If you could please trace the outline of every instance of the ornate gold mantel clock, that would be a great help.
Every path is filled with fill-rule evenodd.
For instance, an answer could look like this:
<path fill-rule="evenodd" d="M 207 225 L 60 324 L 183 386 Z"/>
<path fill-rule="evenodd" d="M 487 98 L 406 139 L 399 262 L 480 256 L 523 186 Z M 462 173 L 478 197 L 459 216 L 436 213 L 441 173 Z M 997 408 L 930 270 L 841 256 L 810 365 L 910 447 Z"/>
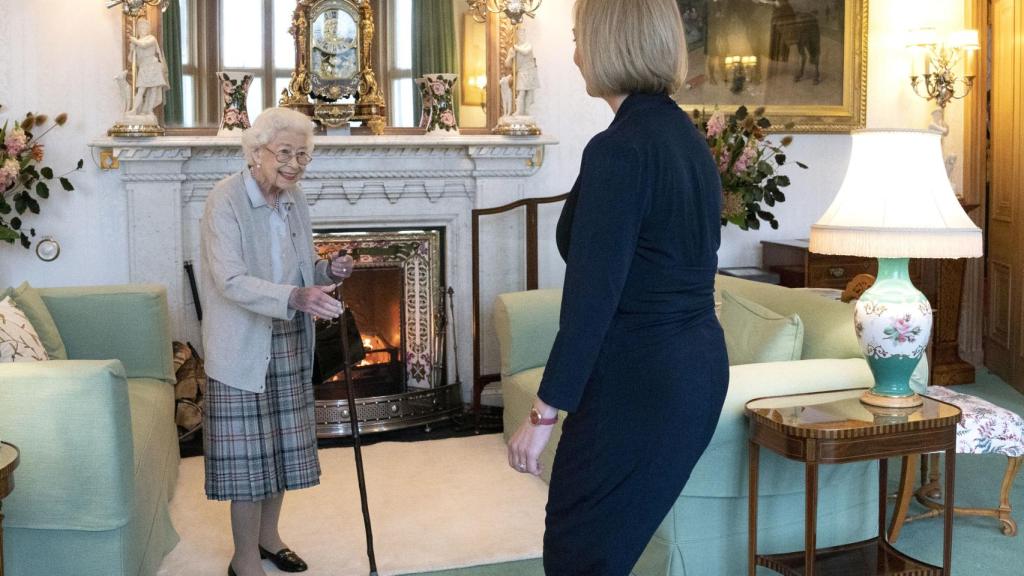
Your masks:
<path fill-rule="evenodd" d="M 280 105 L 298 110 L 312 117 L 322 126 L 329 128 L 345 127 L 351 119 L 365 123 L 376 136 L 384 132 L 386 107 L 384 98 L 378 85 L 373 65 L 375 27 L 372 0 L 299 0 L 293 15 L 290 31 L 295 40 L 296 52 L 295 69 L 288 87 L 282 92 Z"/>

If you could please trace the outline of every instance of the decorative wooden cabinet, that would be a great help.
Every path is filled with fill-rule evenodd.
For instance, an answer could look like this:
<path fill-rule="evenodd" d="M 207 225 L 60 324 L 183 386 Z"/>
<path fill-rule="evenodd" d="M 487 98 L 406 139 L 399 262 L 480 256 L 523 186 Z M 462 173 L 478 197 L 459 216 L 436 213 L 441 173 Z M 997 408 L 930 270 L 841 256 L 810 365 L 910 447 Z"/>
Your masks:
<path fill-rule="evenodd" d="M 943 385 L 971 383 L 975 378 L 975 367 L 959 358 L 958 343 L 964 260 L 911 259 L 909 268 L 912 282 L 927 297 L 934 310 L 932 337 L 933 352 L 929 355 L 932 384 Z M 809 243 L 806 239 L 777 241 L 762 241 L 762 269 L 779 274 L 781 286 L 843 289 L 858 273 L 877 275 L 877 260 L 873 258 L 816 254 L 808 250 Z"/>

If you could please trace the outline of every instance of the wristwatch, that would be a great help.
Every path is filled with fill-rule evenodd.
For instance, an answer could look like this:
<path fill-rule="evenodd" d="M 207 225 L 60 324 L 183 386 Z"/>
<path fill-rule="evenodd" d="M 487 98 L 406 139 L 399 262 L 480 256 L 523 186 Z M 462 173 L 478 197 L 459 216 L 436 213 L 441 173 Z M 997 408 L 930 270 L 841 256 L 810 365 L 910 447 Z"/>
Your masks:
<path fill-rule="evenodd" d="M 544 425 L 552 425 L 558 422 L 558 417 L 557 412 L 554 417 L 548 418 L 543 418 L 541 414 L 535 407 L 531 409 L 529 417 L 531 424 L 535 426 Z"/>

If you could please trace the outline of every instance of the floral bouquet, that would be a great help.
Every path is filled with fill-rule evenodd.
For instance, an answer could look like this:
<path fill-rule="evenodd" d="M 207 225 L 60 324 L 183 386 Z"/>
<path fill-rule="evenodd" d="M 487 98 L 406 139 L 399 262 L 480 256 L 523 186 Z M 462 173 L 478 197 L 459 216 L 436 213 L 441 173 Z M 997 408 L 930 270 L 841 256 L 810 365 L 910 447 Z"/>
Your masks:
<path fill-rule="evenodd" d="M 53 127 L 65 125 L 67 118 L 66 114 L 61 114 L 38 136 L 34 136 L 32 129 L 44 127 L 48 121 L 47 116 L 28 113 L 21 122 L 15 121 L 12 127 L 6 121 L 0 129 L 0 241 L 12 244 L 19 240 L 23 248 L 31 248 L 31 238 L 37 235 L 34 228 L 24 229 L 21 216 L 28 212 L 39 215 L 40 209 L 39 200 L 48 198 L 50 193 L 49 182 L 56 179 L 64 190 L 69 191 L 75 189 L 66 175 L 83 168 L 83 160 L 79 159 L 75 169 L 56 177 L 51 167 L 39 165 L 45 157 L 44 145 L 39 142 Z M 17 213 L 11 217 L 12 210 Z"/>
<path fill-rule="evenodd" d="M 722 227 L 731 223 L 744 230 L 760 228 L 760 219 L 768 222 L 772 229 L 777 229 L 779 224 L 773 214 L 762 207 L 762 202 L 769 207 L 785 200 L 785 195 L 780 189 L 790 185 L 790 178 L 777 172 L 787 161 L 783 148 L 792 143 L 792 137 L 786 136 L 777 145 L 766 139 L 765 131 L 772 125 L 764 115 L 764 108 L 758 108 L 751 114 L 745 106 L 740 106 L 733 115 L 727 115 L 717 110 L 709 116 L 695 109 L 692 114 L 695 125 L 705 136 L 714 158 L 717 162 L 723 190 L 721 221 Z M 806 164 L 795 162 L 800 168 L 807 169 Z"/>

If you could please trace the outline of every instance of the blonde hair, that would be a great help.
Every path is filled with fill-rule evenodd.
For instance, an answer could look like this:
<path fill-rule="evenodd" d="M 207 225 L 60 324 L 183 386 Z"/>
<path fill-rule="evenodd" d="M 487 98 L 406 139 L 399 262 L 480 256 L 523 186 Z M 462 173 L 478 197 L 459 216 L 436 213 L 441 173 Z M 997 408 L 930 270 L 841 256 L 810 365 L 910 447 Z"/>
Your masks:
<path fill-rule="evenodd" d="M 313 148 L 313 125 L 311 119 L 306 115 L 291 109 L 279 107 L 265 109 L 256 119 L 252 126 L 242 133 L 241 142 L 243 157 L 249 166 L 256 165 L 255 157 L 260 148 L 268 144 L 281 132 L 292 132 L 305 136 L 307 153 L 312 154 Z"/>
<path fill-rule="evenodd" d="M 676 0 L 576 0 L 574 11 L 574 25 L 581 70 L 590 94 L 597 97 L 636 93 L 676 93 L 686 78 L 687 61 L 682 20 Z"/>

